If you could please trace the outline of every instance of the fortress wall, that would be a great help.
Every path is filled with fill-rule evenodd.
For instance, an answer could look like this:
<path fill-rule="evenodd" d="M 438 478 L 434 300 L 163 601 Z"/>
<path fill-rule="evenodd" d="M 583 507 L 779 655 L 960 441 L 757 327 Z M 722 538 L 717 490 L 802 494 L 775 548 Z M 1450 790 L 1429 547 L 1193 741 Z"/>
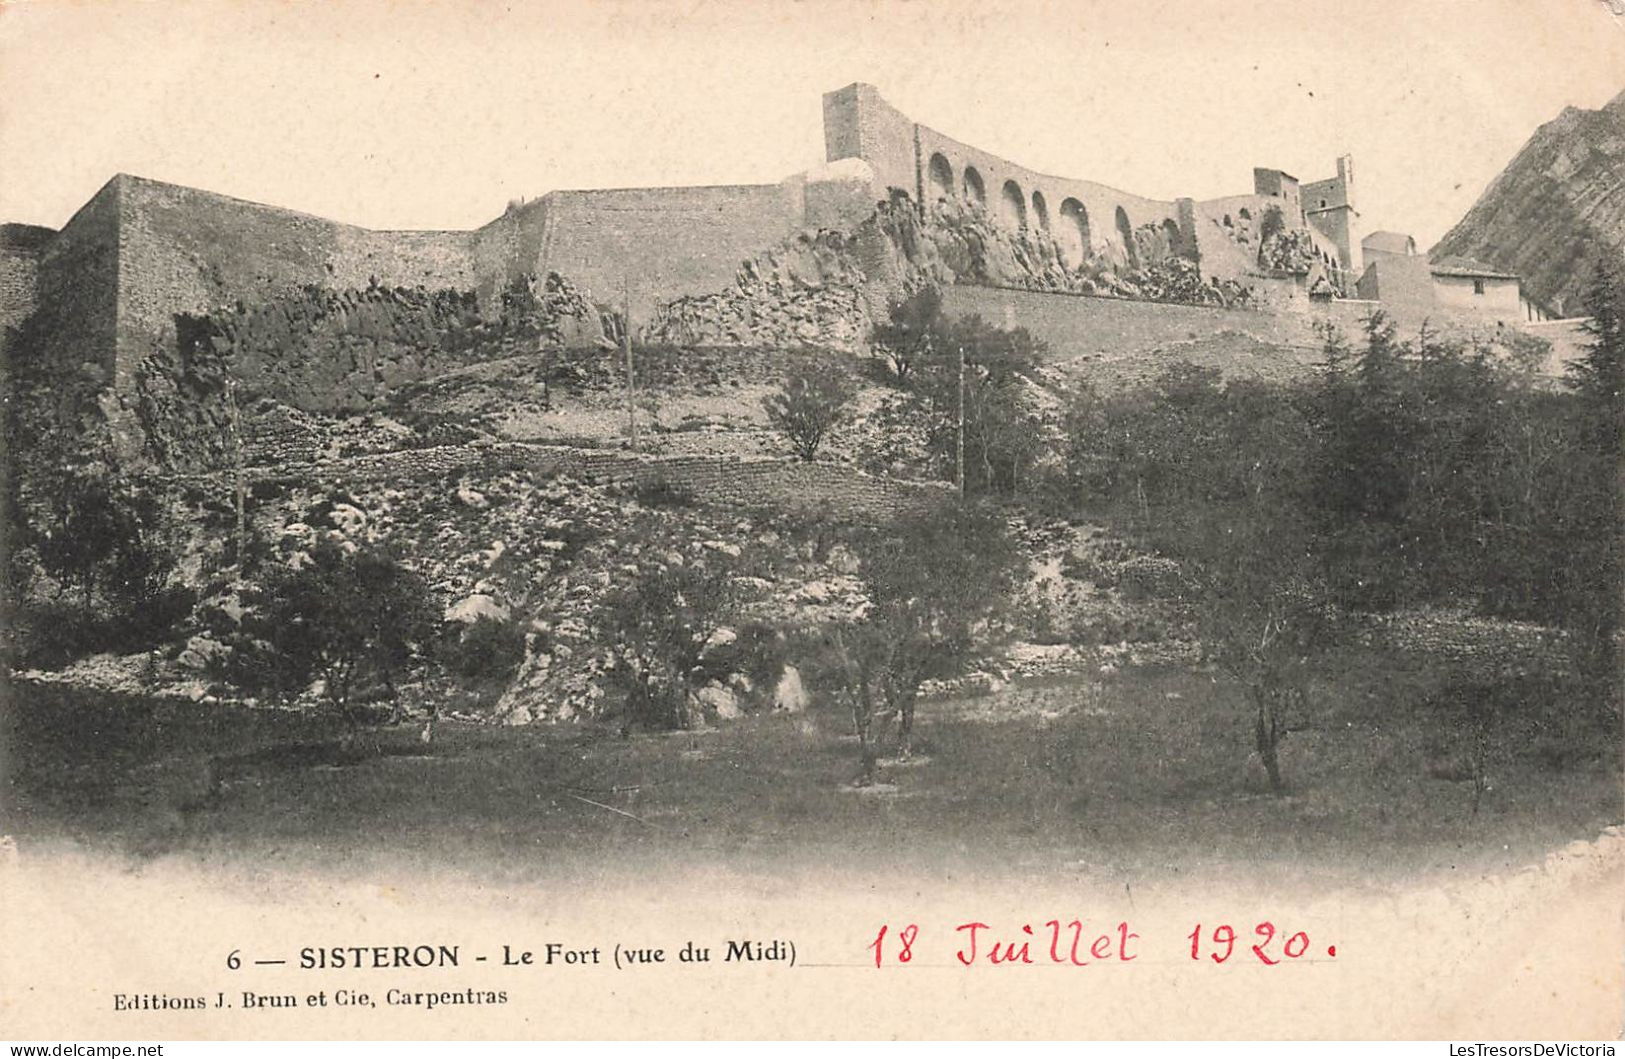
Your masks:
<path fill-rule="evenodd" d="M 1045 175 L 962 143 L 926 127 L 917 126 L 920 166 L 924 175 L 923 200 L 933 204 L 939 195 L 929 183 L 933 155 L 940 155 L 949 165 L 956 194 L 966 199 L 965 171 L 972 167 L 983 181 L 986 209 L 1009 225 L 1013 219 L 1002 213 L 1005 182 L 1014 181 L 1020 190 L 1028 225 L 1042 227 L 1034 202 L 1034 192 L 1042 194 L 1052 231 L 1063 225 L 1062 208 L 1071 199 L 1082 205 L 1093 251 L 1122 259 L 1126 258 L 1125 242 L 1118 227 L 1117 210 L 1122 209 L 1131 231 L 1147 224 L 1180 223 L 1176 202 L 1148 199 L 1095 182 Z"/>
<path fill-rule="evenodd" d="M 457 231 L 378 231 L 339 225 L 335 229 L 334 249 L 326 286 L 365 289 L 376 279 L 381 286 L 423 287 L 429 290 L 473 291 L 477 284 L 477 269 L 470 232 Z"/>
<path fill-rule="evenodd" d="M 1350 300 L 1311 301 L 1308 310 L 1308 319 L 1311 325 L 1318 323 L 1329 323 L 1336 327 L 1352 341 L 1359 342 L 1363 336 L 1368 318 L 1376 311 L 1386 309 L 1383 303 L 1369 300 L 1349 299 Z M 1414 332 L 1412 327 L 1407 333 Z"/>
<path fill-rule="evenodd" d="M 686 295 L 712 293 L 732 285 L 741 262 L 800 230 L 805 206 L 803 181 L 792 179 L 776 185 L 755 185 L 553 192 L 531 202 L 511 207 L 503 216 L 471 234 L 470 251 L 481 304 L 489 304 L 507 282 L 521 274 L 557 272 L 588 291 L 596 302 L 620 306 L 625 278 L 631 278 L 634 317 L 649 318 L 656 306 Z"/>
<path fill-rule="evenodd" d="M 897 188 L 907 192 L 913 201 L 921 201 L 921 172 L 917 156 L 915 136 L 917 126 L 910 119 L 884 100 L 873 85 L 856 83 L 823 95 L 826 161 L 834 162 L 849 158 L 863 159 L 874 172 L 875 198 L 884 198 L 888 188 Z"/>
<path fill-rule="evenodd" d="M 1256 270 L 1259 244 L 1257 233 L 1258 214 L 1249 208 L 1252 220 L 1241 218 L 1233 200 L 1220 200 L 1214 203 L 1198 203 L 1194 210 L 1194 231 L 1203 276 L 1248 283 Z M 1225 216 L 1231 217 L 1231 226 L 1227 227 L 1222 223 Z"/>
<path fill-rule="evenodd" d="M 1204 275 L 1250 283 L 1248 272 L 1256 270 L 1262 218 L 1271 206 L 1281 209 L 1286 227 L 1306 229 L 1316 250 L 1335 264 L 1341 251 L 1336 240 L 1303 219 L 1288 216 L 1289 205 L 1282 200 L 1259 195 L 1239 195 L 1198 203 L 1196 210 L 1197 220 L 1196 227 Z M 1229 226 L 1223 225 L 1226 217 L 1232 222 Z M 1249 216 L 1241 215 L 1244 208 Z"/>
<path fill-rule="evenodd" d="M 37 347 L 19 351 L 21 356 L 59 370 L 93 362 L 111 379 L 114 371 L 119 302 L 120 248 L 119 231 L 120 189 L 114 181 L 101 188 L 40 251 L 35 270 L 34 292 L 36 313 L 31 323 L 30 339 Z M 23 367 L 14 359 L 13 368 Z"/>
<path fill-rule="evenodd" d="M 35 309 L 37 277 L 40 255 L 39 250 L 0 246 L 0 336 L 7 329 L 19 326 Z"/>
<path fill-rule="evenodd" d="M 1089 354 L 1132 355 L 1225 332 L 1244 334 L 1266 343 L 1302 348 L 1320 347 L 1307 315 L 1285 316 L 1262 312 L 1090 296 L 955 285 L 944 290 L 944 310 L 953 315 L 978 314 L 997 327 L 1021 326 L 1048 344 L 1057 359 Z"/>
<path fill-rule="evenodd" d="M 251 203 L 203 191 L 129 177 L 120 177 L 120 299 L 119 347 L 132 364 L 151 349 L 172 346 L 176 313 L 204 313 L 230 302 L 267 300 L 308 285 L 366 288 L 374 278 L 383 286 L 419 286 L 465 290 L 473 286 L 474 266 L 468 232 L 375 232 L 283 209 Z"/>
<path fill-rule="evenodd" d="M 1287 273 L 1274 272 L 1266 274 L 1254 271 L 1244 273 L 1237 277 L 1238 281 L 1250 288 L 1253 294 L 1253 307 L 1262 311 L 1278 313 L 1303 313 L 1327 308 L 1330 303 L 1310 299 L 1308 295 L 1308 277 Z"/>
<path fill-rule="evenodd" d="M 835 166 L 808 174 L 800 174 L 790 179 L 798 185 L 803 199 L 805 229 L 831 229 L 850 231 L 857 229 L 874 213 L 879 202 L 871 169 L 866 164 L 854 159 L 839 163 L 846 171 L 832 172 Z"/>
<path fill-rule="evenodd" d="M 782 184 L 553 192 L 501 222 L 517 229 L 502 236 L 481 231 L 488 246 L 514 250 L 504 274 L 556 272 L 589 291 L 597 302 L 620 305 L 624 281 L 631 280 L 634 319 L 649 320 L 656 306 L 683 296 L 712 293 L 732 286 L 743 261 L 800 231 L 805 207 L 801 183 L 788 180 Z"/>
<path fill-rule="evenodd" d="M 1433 338 L 1470 344 L 1480 342 L 1507 348 L 1507 337 L 1512 334 L 1526 335 L 1548 341 L 1552 345 L 1546 361 L 1538 370 L 1543 374 L 1555 377 L 1562 375 L 1571 361 L 1583 355 L 1591 340 L 1580 319 L 1540 322 L 1498 320 L 1473 311 L 1453 312 L 1434 306 L 1424 313 L 1396 313 L 1387 301 L 1342 299 L 1329 302 L 1311 302 L 1306 317 L 1309 323 L 1328 322 L 1336 326 L 1347 339 L 1356 346 L 1363 342 L 1367 319 L 1376 311 L 1383 311 L 1394 323 L 1401 340 L 1417 340 L 1424 324 Z"/>
<path fill-rule="evenodd" d="M 4 341 L 5 331 L 21 326 L 34 310 L 37 303 L 38 270 L 41 257 L 58 233 L 52 229 L 28 224 L 0 224 L 0 342 Z"/>
<path fill-rule="evenodd" d="M 861 158 L 873 168 L 877 197 L 890 188 L 905 189 L 913 200 L 931 205 L 943 195 L 932 159 L 938 155 L 946 165 L 953 195 L 966 198 L 965 170 L 972 167 L 981 178 L 985 208 L 1008 227 L 1017 228 L 1023 223 L 1058 230 L 1063 223 L 1063 206 L 1073 199 L 1081 209 L 1092 250 L 1127 262 L 1130 253 L 1117 219 L 1121 209 L 1130 230 L 1172 221 L 1187 240 L 1194 238 L 1187 219 L 1183 226 L 1176 202 L 1149 199 L 1093 182 L 1040 173 L 915 123 L 885 101 L 873 86 L 860 83 L 824 95 L 824 111 L 827 160 Z M 1014 181 L 1020 192 L 1020 211 L 1005 207 L 1003 193 L 1008 181 Z M 1035 192 L 1042 198 L 1043 210 L 1038 209 Z"/>
<path fill-rule="evenodd" d="M 1319 360 L 1324 341 L 1316 326 L 1331 323 L 1356 347 L 1362 342 L 1367 319 L 1374 311 L 1387 308 L 1380 302 L 1356 300 L 1310 301 L 1300 312 L 1282 313 L 1173 304 L 1058 293 L 956 285 L 943 290 L 944 310 L 954 316 L 977 314 L 998 327 L 1023 327 L 1050 346 L 1053 360 L 1085 356 L 1120 361 L 1220 336 L 1240 336 L 1281 348 L 1280 363 L 1307 366 Z M 1467 342 L 1496 340 L 1511 331 L 1546 338 L 1553 346 L 1543 373 L 1560 376 L 1568 363 L 1583 353 L 1588 337 L 1577 319 L 1539 324 L 1502 324 L 1472 314 L 1435 313 L 1425 320 L 1434 336 Z M 1415 340 L 1423 319 L 1396 319 L 1401 339 Z"/>
<path fill-rule="evenodd" d="M 1590 350 L 1596 339 L 1586 328 L 1587 318 L 1568 318 L 1557 320 L 1523 323 L 1520 329 L 1526 333 L 1545 340 L 1551 344 L 1551 351 L 1543 371 L 1547 374 L 1557 376 L 1564 374 L 1571 363 L 1584 357 Z"/>
<path fill-rule="evenodd" d="M 540 199 L 510 205 L 504 214 L 471 234 L 471 250 L 476 276 L 475 289 L 483 306 L 499 307 L 501 290 L 513 279 L 534 266 L 548 221 L 550 195 Z M 532 263 L 528 267 L 521 264 L 527 257 Z"/>

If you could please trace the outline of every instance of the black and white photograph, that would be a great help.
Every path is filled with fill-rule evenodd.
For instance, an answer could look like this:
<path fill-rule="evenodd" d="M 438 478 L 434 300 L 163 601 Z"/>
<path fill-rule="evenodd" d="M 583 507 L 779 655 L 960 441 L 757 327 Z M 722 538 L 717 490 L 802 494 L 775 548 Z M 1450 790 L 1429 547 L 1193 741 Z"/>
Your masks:
<path fill-rule="evenodd" d="M 0 1 L 0 705 L 0 1037 L 19 1040 L 749 1038 L 1616 1041 L 1625 1029 L 1625 855 L 1621 663 L 1625 546 L 1625 10 L 1619 0 L 1419 0 L 1409 3 L 497 2 Z"/>

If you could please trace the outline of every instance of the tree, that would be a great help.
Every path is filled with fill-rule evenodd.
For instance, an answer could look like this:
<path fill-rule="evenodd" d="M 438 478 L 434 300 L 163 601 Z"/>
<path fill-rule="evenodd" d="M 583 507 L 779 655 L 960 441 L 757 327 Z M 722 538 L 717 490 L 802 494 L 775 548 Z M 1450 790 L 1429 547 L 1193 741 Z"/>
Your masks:
<path fill-rule="evenodd" d="M 957 470 L 962 442 L 966 494 L 994 492 L 1014 496 L 1026 482 L 1029 469 L 1043 447 L 1043 429 L 1033 406 L 1030 385 L 1045 348 L 1024 329 L 1000 329 L 989 324 L 979 316 L 973 315 L 937 324 L 934 350 L 917 365 L 917 388 L 929 402 L 931 418 L 930 442 L 939 465 Z"/>
<path fill-rule="evenodd" d="M 942 331 L 945 325 L 940 292 L 934 286 L 927 286 L 892 304 L 886 321 L 874 326 L 873 343 L 888 360 L 895 378 L 900 382 L 908 382 L 921 362 L 944 345 Z"/>
<path fill-rule="evenodd" d="M 153 492 L 101 469 L 79 467 L 35 484 L 44 493 L 41 517 L 29 533 L 42 568 L 65 588 L 77 589 L 83 605 L 89 607 L 98 591 L 109 604 L 122 611 L 134 610 L 153 598 L 166 580 L 174 561 L 162 545 L 161 506 Z"/>
<path fill-rule="evenodd" d="M 1568 622 L 1584 639 L 1587 671 L 1617 702 L 1618 642 L 1622 616 L 1620 585 L 1625 572 L 1625 400 L 1625 264 L 1617 252 L 1603 250 L 1586 297 L 1592 343 L 1583 357 L 1571 365 L 1567 381 L 1577 401 L 1574 451 L 1569 456 L 1570 480 L 1564 506 L 1570 515 L 1564 539 L 1572 569 L 1584 573 L 1569 604 Z"/>
<path fill-rule="evenodd" d="M 856 541 L 860 573 L 870 605 L 861 617 L 836 631 L 835 640 L 862 754 L 861 782 L 872 782 L 877 753 L 875 722 L 896 717 L 901 752 L 910 752 L 917 694 L 924 679 L 952 675 L 994 638 L 997 616 L 1005 609 L 1023 561 L 1002 517 L 995 510 L 954 500 L 902 517 L 888 527 L 868 532 Z"/>
<path fill-rule="evenodd" d="M 778 392 L 764 396 L 762 403 L 770 423 L 787 437 L 802 460 L 812 463 L 818 449 L 831 430 L 845 419 L 856 396 L 856 387 L 849 375 L 838 365 L 826 360 L 803 362 L 791 369 Z"/>
<path fill-rule="evenodd" d="M 1625 397 L 1625 263 L 1620 254 L 1605 249 L 1598 254 L 1595 271 L 1587 291 L 1585 302 L 1589 317 L 1584 327 L 1593 339 L 1586 353 L 1569 367 L 1567 382 L 1576 393 L 1598 404 L 1611 415 L 1611 422 L 1616 434 L 1622 425 Z"/>
<path fill-rule="evenodd" d="M 1281 510 L 1265 510 L 1276 505 L 1261 494 L 1259 508 L 1210 536 L 1207 547 L 1194 548 L 1180 561 L 1185 584 L 1195 603 L 1197 626 L 1207 656 L 1246 688 L 1253 715 L 1254 748 L 1274 792 L 1286 789 L 1278 752 L 1293 713 L 1306 709 L 1313 658 L 1325 646 L 1332 624 L 1324 583 L 1318 578 L 1311 549 L 1300 520 Z"/>
<path fill-rule="evenodd" d="M 390 701 L 398 702 L 398 679 L 411 667 L 429 661 L 441 617 L 425 581 L 389 554 L 375 550 L 345 551 L 338 543 L 328 540 L 319 543 L 301 569 L 280 569 L 250 600 L 252 608 L 244 620 L 245 632 L 258 640 L 261 649 L 244 666 L 249 682 L 287 699 L 319 680 L 323 680 L 325 701 L 353 731 L 365 717 L 355 698 L 369 680 L 381 684 Z"/>
<path fill-rule="evenodd" d="M 1274 790 L 1285 787 L 1278 752 L 1294 709 L 1306 701 L 1310 659 L 1326 629 L 1326 607 L 1310 487 L 1316 438 L 1300 392 L 1253 381 L 1223 382 L 1216 371 L 1176 364 L 1141 390 L 1104 399 L 1085 394 L 1072 411 L 1069 455 L 1075 480 L 1140 546 L 1178 563 L 1182 602 L 1194 622 L 1206 655 L 1246 689 L 1256 752 Z"/>
<path fill-rule="evenodd" d="M 702 675 L 700 663 L 708 641 L 735 615 L 734 589 L 727 572 L 698 557 L 685 559 L 680 553 L 645 546 L 637 573 L 627 582 L 610 589 L 600 605 L 598 620 L 615 658 L 615 671 L 627 695 L 627 727 L 635 723 L 662 729 L 685 729 L 691 725 L 690 699 Z"/>

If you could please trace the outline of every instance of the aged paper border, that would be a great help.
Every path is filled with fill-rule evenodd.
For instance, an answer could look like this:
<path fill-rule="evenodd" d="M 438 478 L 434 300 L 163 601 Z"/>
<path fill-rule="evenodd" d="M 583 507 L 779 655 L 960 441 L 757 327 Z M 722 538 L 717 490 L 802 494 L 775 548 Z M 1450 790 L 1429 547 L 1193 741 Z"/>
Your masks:
<path fill-rule="evenodd" d="M 1593 842 L 1577 842 L 1525 871 L 1396 888 L 1170 877 L 1130 889 L 1083 878 L 1015 879 L 991 869 L 983 878 L 927 879 L 877 866 L 873 877 L 752 877 L 717 868 L 661 866 L 659 886 L 632 875 L 498 887 L 435 864 L 432 850 L 365 878 L 164 860 L 136 864 L 70 849 L 9 853 L 0 864 L 0 1033 L 18 1039 L 805 1037 L 1365 1038 L 1618 1038 L 1625 1020 L 1625 840 L 1616 829 Z M 457 944 L 468 954 L 576 946 L 720 944 L 739 938 L 794 941 L 797 963 L 639 969 L 464 966 L 455 971 L 309 973 L 290 965 L 227 970 L 230 952 L 291 954 L 308 945 Z M 955 963 L 956 925 L 979 920 L 1017 929 L 1055 918 L 1107 928 L 1128 921 L 1144 941 L 1137 962 L 1123 966 L 964 968 Z M 381 997 L 388 989 L 505 990 L 510 1000 L 494 1006 L 300 1008 L 292 1011 L 115 1012 L 112 994 L 333 993 L 342 987 Z M 1183 940 L 1192 922 L 1216 918 L 1298 925 L 1336 940 L 1338 956 L 1285 967 L 1192 965 Z M 876 970 L 866 947 L 880 924 L 921 926 L 914 962 Z"/>

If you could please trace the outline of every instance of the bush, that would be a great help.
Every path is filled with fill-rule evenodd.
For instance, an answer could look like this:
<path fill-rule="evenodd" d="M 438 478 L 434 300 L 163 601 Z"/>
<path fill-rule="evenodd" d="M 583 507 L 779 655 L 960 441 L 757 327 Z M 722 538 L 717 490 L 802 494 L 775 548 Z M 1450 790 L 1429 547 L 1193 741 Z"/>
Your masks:
<path fill-rule="evenodd" d="M 597 619 L 616 661 L 612 673 L 626 693 L 627 723 L 660 729 L 687 728 L 691 720 L 689 699 L 707 678 L 702 662 L 705 646 L 717 630 L 731 622 L 736 605 L 729 569 L 694 559 L 673 563 L 660 558 L 658 548 L 644 547 L 642 565 L 630 581 L 612 589 L 602 598 Z"/>
<path fill-rule="evenodd" d="M 632 490 L 634 498 L 645 507 L 660 509 L 689 508 L 696 504 L 697 499 L 692 489 L 684 484 L 662 477 L 648 481 L 636 483 Z"/>
<path fill-rule="evenodd" d="M 724 681 L 733 673 L 743 674 L 760 693 L 776 684 L 788 659 L 788 645 L 784 636 L 772 626 L 761 622 L 750 622 L 739 628 L 734 640 L 726 645 L 706 652 L 703 662 L 704 676 L 710 680 Z"/>
<path fill-rule="evenodd" d="M 856 386 L 843 367 L 827 359 L 803 362 L 790 371 L 778 392 L 764 396 L 762 403 L 770 424 L 788 439 L 799 457 L 806 462 L 813 461 L 819 448 L 831 430 L 845 419 L 856 396 Z"/>
<path fill-rule="evenodd" d="M 365 550 L 347 553 L 333 541 L 323 541 L 314 549 L 311 562 L 300 569 L 278 571 L 260 591 L 248 597 L 253 610 L 244 616 L 242 634 L 248 639 L 235 654 L 235 677 L 247 688 L 287 699 L 297 696 L 318 679 L 324 681 L 326 701 L 340 717 L 353 726 L 368 716 L 359 706 L 360 692 L 380 681 L 388 697 L 394 699 L 399 675 L 428 660 L 441 616 L 423 579 L 386 553 Z"/>
<path fill-rule="evenodd" d="M 164 541 L 163 507 L 154 489 L 94 467 L 72 470 L 33 484 L 39 495 L 39 505 L 19 542 L 31 547 L 42 569 L 68 591 L 74 591 L 87 608 L 100 599 L 104 606 L 126 616 L 138 614 L 158 597 L 176 562 Z"/>
<path fill-rule="evenodd" d="M 452 668 L 460 676 L 470 681 L 481 680 L 500 681 L 509 677 L 524 659 L 526 648 L 526 632 L 522 623 L 514 620 L 499 620 L 483 616 L 463 627 L 458 637 Z"/>
<path fill-rule="evenodd" d="M 17 663 L 20 667 L 53 670 L 98 653 L 128 654 L 149 650 L 164 642 L 190 614 L 197 597 L 189 589 L 177 586 L 155 592 L 144 606 L 131 613 L 86 605 L 76 601 L 59 599 L 18 607 L 13 635 Z"/>
<path fill-rule="evenodd" d="M 966 493 L 1027 494 L 1037 483 L 1031 473 L 1044 448 L 1043 429 L 1028 386 L 1048 348 L 1024 329 L 1000 329 L 975 316 L 950 319 L 943 314 L 939 295 L 929 288 L 892 307 L 891 320 L 875 327 L 874 342 L 890 359 L 898 381 L 912 386 L 924 406 L 908 414 L 924 424 L 925 442 L 941 477 L 952 479 L 957 474 L 962 440 Z"/>
<path fill-rule="evenodd" d="M 854 540 L 862 581 L 871 605 L 861 620 L 850 621 L 833 633 L 863 758 L 862 782 L 872 781 L 877 749 L 871 725 L 883 714 L 896 716 L 901 750 L 909 750 L 918 689 L 926 679 L 954 676 L 1002 631 L 1000 622 L 1026 561 L 1000 512 L 989 507 L 967 505 L 956 497 L 933 508 L 903 516 L 890 526 Z"/>
<path fill-rule="evenodd" d="M 62 668 L 79 659 L 104 650 L 110 635 L 107 618 L 93 609 L 77 603 L 62 601 L 52 601 L 17 609 L 14 633 L 17 663 L 22 668 L 53 670 Z"/>
<path fill-rule="evenodd" d="M 946 344 L 941 333 L 945 325 L 940 294 L 936 287 L 925 287 L 889 306 L 888 319 L 875 326 L 872 339 L 877 351 L 888 361 L 892 377 L 900 383 L 907 383 L 921 362 L 932 356 L 935 349 Z"/>

